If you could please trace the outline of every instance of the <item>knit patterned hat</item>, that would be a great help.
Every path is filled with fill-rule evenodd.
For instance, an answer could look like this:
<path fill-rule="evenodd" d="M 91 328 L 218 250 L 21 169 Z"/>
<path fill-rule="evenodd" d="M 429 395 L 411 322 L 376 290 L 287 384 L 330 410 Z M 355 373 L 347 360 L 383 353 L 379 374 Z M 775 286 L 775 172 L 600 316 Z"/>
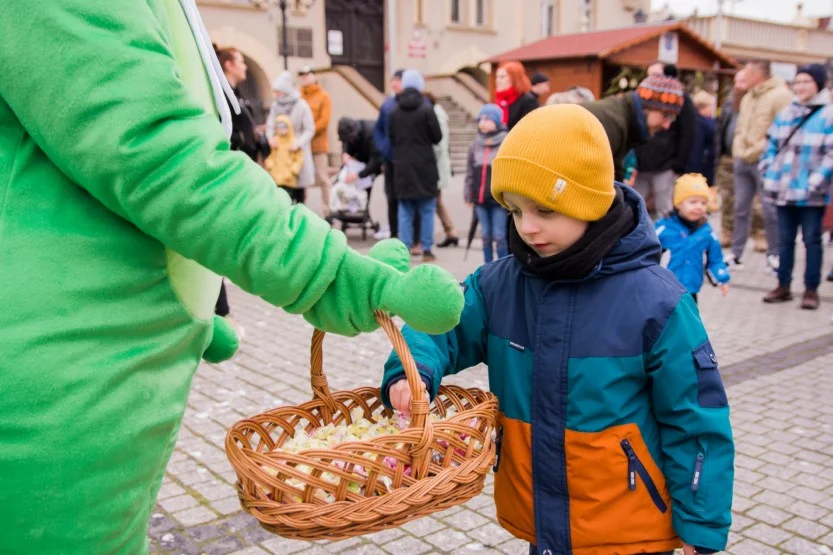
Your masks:
<path fill-rule="evenodd" d="M 477 116 L 477 121 L 479 121 L 482 117 L 486 117 L 494 122 L 497 128 L 501 128 L 503 126 L 502 119 L 502 111 L 500 107 L 495 104 L 485 104 L 480 110 Z"/>
<path fill-rule="evenodd" d="M 528 198 L 544 207 L 583 221 L 597 221 L 609 211 L 615 197 L 613 161 L 610 144 L 602 124 L 586 109 L 578 105 L 561 104 L 542 107 L 528 113 L 506 136 L 493 163 L 491 189 L 493 197 L 506 208 L 504 193 L 515 193 Z"/>
<path fill-rule="evenodd" d="M 669 114 L 678 115 L 683 105 L 683 88 L 681 83 L 677 79 L 659 75 L 654 75 L 644 79 L 637 88 L 636 91 L 643 108 L 649 110 L 655 110 Z"/>
<path fill-rule="evenodd" d="M 689 173 L 681 176 L 677 179 L 674 190 L 673 199 L 673 204 L 676 208 L 685 200 L 692 197 L 705 197 L 707 201 L 711 201 L 712 195 L 706 179 L 704 176 L 698 173 Z"/>

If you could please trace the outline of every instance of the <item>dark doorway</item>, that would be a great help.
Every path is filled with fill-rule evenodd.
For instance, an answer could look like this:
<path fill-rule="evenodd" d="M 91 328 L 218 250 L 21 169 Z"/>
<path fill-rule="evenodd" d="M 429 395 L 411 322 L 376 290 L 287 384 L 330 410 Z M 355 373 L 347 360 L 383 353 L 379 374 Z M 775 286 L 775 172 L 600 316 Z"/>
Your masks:
<path fill-rule="evenodd" d="M 341 33 L 342 54 L 330 53 L 333 65 L 345 65 L 352 66 L 380 91 L 384 90 L 385 81 L 384 68 L 384 0 L 326 0 L 325 6 L 327 31 L 336 31 Z"/>

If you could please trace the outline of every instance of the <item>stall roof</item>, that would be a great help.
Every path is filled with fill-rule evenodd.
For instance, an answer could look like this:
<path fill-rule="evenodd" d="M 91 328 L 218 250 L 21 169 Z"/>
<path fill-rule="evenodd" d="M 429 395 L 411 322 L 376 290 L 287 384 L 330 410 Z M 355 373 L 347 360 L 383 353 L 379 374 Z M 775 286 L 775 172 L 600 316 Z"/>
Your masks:
<path fill-rule="evenodd" d="M 552 36 L 526 45 L 495 56 L 484 61 L 491 63 L 498 63 L 506 61 L 525 61 L 548 60 L 587 57 L 605 58 L 659 36 L 666 32 L 675 31 L 685 35 L 709 51 L 724 64 L 733 67 L 737 66 L 735 60 L 716 49 L 711 42 L 696 33 L 680 22 L 653 25 L 639 25 L 623 28 L 592 32 Z"/>

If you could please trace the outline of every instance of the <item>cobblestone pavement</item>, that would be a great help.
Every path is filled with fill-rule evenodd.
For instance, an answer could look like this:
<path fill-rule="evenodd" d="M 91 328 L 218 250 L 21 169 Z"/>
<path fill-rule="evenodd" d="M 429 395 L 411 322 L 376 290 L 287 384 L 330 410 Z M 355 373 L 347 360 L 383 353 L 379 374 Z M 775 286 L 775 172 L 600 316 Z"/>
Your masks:
<path fill-rule="evenodd" d="M 750 255 L 745 269 L 735 273 L 732 293 L 725 299 L 709 286 L 700 294 L 701 312 L 719 357 L 730 400 L 737 452 L 733 524 L 728 552 L 737 555 L 799 554 L 833 554 L 833 285 L 823 284 L 821 311 L 799 311 L 797 302 L 773 306 L 761 304 L 761 296 L 775 281 L 764 270 L 763 255 Z M 359 554 L 486 553 L 525 554 L 528 548 L 499 527 L 494 518 L 491 477 L 482 495 L 465 504 L 391 530 L 339 542 L 305 542 L 288 540 L 269 534 L 240 509 L 233 485 L 235 476 L 222 449 L 227 427 L 240 419 L 277 406 L 296 404 L 310 399 L 308 352 L 311 329 L 301 318 L 288 315 L 232 286 L 229 293 L 233 314 L 247 332 L 236 358 L 218 365 L 203 364 L 196 373 L 185 421 L 150 523 L 151 553 L 325 554 Z M 334 390 L 377 384 L 390 347 L 385 335 L 378 332 L 357 338 L 328 337 L 325 343 L 325 370 Z M 460 249 L 438 251 L 439 263 L 460 278 L 475 268 L 481 257 L 478 243 L 465 263 Z M 486 388 L 486 370 L 477 367 L 448 381 Z M 458 204 L 453 209 L 460 230 L 468 227 L 468 212 Z M 373 204 L 377 214 L 384 214 L 378 197 Z M 351 240 L 360 250 L 370 244 Z M 796 276 L 804 268 L 799 261 Z"/>

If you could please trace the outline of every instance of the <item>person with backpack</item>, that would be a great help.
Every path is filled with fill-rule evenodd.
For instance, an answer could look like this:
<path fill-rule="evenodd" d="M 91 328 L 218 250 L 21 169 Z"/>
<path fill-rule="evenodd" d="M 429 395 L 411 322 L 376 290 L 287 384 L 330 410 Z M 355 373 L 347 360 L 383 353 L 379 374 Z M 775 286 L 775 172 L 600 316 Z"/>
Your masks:
<path fill-rule="evenodd" d="M 793 298 L 790 288 L 795 255 L 795 240 L 800 226 L 806 251 L 806 262 L 804 280 L 805 289 L 800 306 L 804 309 L 817 309 L 819 305 L 818 287 L 821 280 L 823 251 L 822 242 L 822 220 L 826 206 L 830 204 L 833 179 L 833 108 L 830 91 L 825 88 L 826 70 L 822 64 L 810 64 L 799 69 L 794 82 L 795 96 L 791 104 L 781 111 L 769 129 L 768 146 L 761 160 L 759 168 L 763 176 L 765 198 L 771 200 L 777 208 L 779 265 L 778 270 L 778 286 L 763 297 L 766 303 L 786 302 Z"/>

